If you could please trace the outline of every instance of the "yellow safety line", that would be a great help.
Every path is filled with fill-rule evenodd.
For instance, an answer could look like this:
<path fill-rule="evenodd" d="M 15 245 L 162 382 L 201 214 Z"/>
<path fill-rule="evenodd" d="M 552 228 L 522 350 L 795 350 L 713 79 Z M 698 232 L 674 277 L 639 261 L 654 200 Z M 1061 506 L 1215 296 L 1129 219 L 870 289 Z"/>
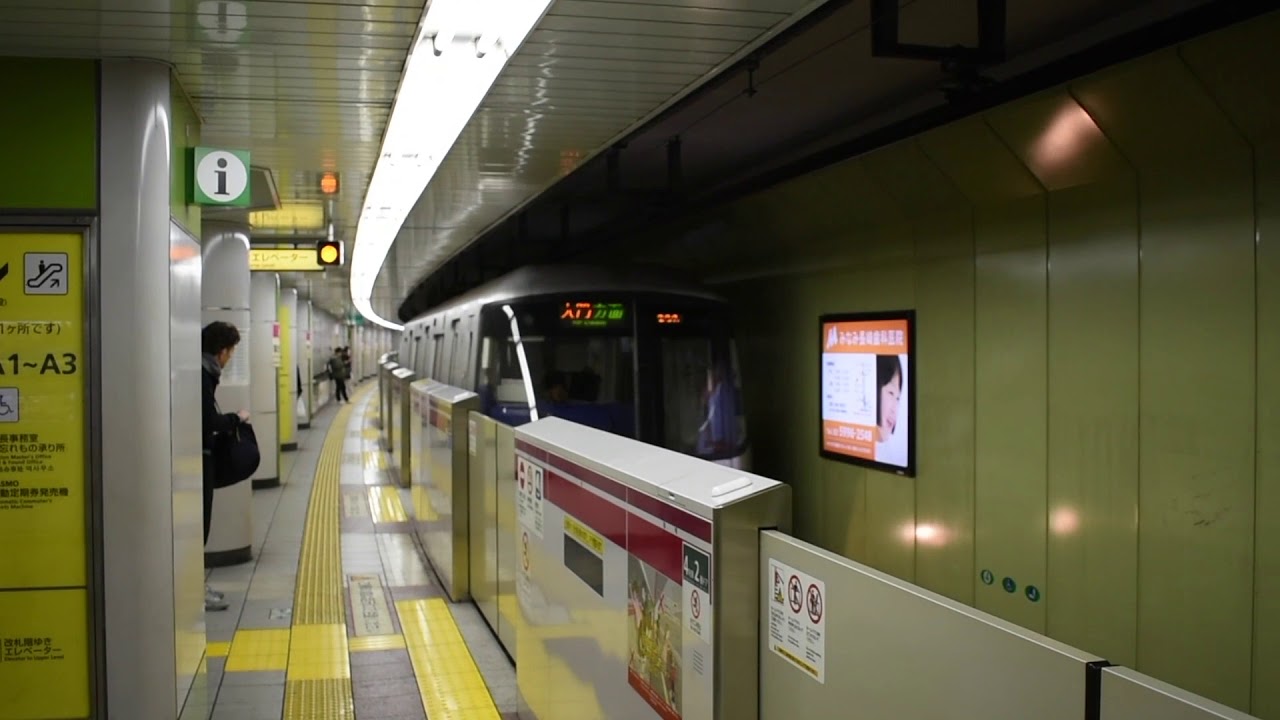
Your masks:
<path fill-rule="evenodd" d="M 349 639 L 349 651 L 357 652 L 403 649 L 407 647 L 404 635 L 394 634 L 392 635 L 378 635 L 353 637 Z"/>
<path fill-rule="evenodd" d="M 231 642 L 221 641 L 207 642 L 207 656 L 211 658 L 226 657 L 229 653 Z"/>
<path fill-rule="evenodd" d="M 396 603 L 409 653 L 427 717 L 431 720 L 498 720 L 499 716 L 491 695 L 445 602 L 438 598 L 401 601 Z"/>
<path fill-rule="evenodd" d="M 352 405 L 340 408 L 328 431 L 320 456 L 309 503 L 296 584 L 283 713 L 284 720 L 354 720 L 354 707 L 350 677 L 340 539 L 340 474 L 343 446 Z"/>
<path fill-rule="evenodd" d="M 390 486 L 372 486 L 367 488 L 369 503 L 374 523 L 406 522 L 408 518 L 397 488 Z"/>
<path fill-rule="evenodd" d="M 227 654 L 225 672 L 253 671 L 282 671 L 286 669 L 290 653 L 290 629 L 243 629 L 236 631 Z"/>

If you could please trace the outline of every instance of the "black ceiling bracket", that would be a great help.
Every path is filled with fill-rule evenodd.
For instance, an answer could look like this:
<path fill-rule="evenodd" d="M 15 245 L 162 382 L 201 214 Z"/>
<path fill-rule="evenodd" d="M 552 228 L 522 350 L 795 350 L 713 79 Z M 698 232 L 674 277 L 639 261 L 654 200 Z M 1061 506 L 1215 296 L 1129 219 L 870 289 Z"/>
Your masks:
<path fill-rule="evenodd" d="M 748 59 L 746 64 L 747 76 L 747 87 L 744 94 L 749 98 L 754 97 L 758 92 L 755 82 L 755 73 L 760 69 L 760 58 L 758 53 L 753 53 Z"/>
<path fill-rule="evenodd" d="M 606 155 L 606 186 L 609 193 L 616 193 L 620 191 L 621 187 L 620 164 L 621 148 L 616 146 L 609 149 Z"/>
<path fill-rule="evenodd" d="M 683 186 L 682 143 L 680 136 L 673 136 L 666 143 L 667 159 L 668 191 L 673 194 L 681 191 Z"/>
<path fill-rule="evenodd" d="M 1006 58 L 1006 30 L 1007 0 L 976 0 L 978 27 L 978 45 L 974 47 L 960 45 L 936 46 L 901 42 L 899 38 L 899 0 L 871 0 L 872 56 L 877 57 L 919 60 L 939 63 L 945 76 L 940 88 L 950 102 L 964 100 L 994 84 L 981 73 L 982 68 L 1003 62 Z"/>

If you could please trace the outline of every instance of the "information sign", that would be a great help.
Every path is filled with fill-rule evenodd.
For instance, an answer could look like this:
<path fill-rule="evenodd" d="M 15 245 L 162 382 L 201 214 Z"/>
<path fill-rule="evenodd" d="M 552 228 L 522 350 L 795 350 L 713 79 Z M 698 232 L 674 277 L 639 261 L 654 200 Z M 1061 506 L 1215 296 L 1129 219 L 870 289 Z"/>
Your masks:
<path fill-rule="evenodd" d="M 86 576 L 86 360 L 85 355 L 83 235 L 64 232 L 0 232 L 0 546 L 9 550 L 0 554 L 0 715 L 7 717 L 83 717 L 89 713 L 89 672 Z"/>
<path fill-rule="evenodd" d="M 250 270 L 254 272 L 262 271 L 279 272 L 323 272 L 326 268 L 318 263 L 316 248 L 266 248 L 256 247 L 250 248 L 249 255 Z"/>
<path fill-rule="evenodd" d="M 683 547 L 683 590 L 687 629 L 708 644 L 713 643 L 710 584 L 711 573 L 710 566 L 710 554 L 686 542 Z"/>
<path fill-rule="evenodd" d="M 196 205 L 247 207 L 250 203 L 251 194 L 250 183 L 250 153 L 246 151 L 197 147 L 192 149 L 192 180 L 191 197 Z"/>
<path fill-rule="evenodd" d="M 825 683 L 825 615 L 826 589 L 823 581 L 771 558 L 769 562 L 769 575 L 764 580 L 768 584 L 769 644 L 770 650 L 820 683 Z"/>

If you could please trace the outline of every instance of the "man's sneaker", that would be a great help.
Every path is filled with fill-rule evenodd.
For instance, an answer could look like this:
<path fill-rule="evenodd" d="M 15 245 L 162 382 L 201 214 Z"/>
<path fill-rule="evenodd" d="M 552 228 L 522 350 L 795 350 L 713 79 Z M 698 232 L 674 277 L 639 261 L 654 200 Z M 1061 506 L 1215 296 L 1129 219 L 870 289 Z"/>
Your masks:
<path fill-rule="evenodd" d="M 214 590 L 210 586 L 206 584 L 206 597 L 212 597 L 219 601 L 224 600 L 225 596 L 222 592 Z"/>
<path fill-rule="evenodd" d="M 229 606 L 226 600 L 216 596 L 210 592 L 206 592 L 205 609 L 207 611 L 222 611 L 228 609 Z"/>

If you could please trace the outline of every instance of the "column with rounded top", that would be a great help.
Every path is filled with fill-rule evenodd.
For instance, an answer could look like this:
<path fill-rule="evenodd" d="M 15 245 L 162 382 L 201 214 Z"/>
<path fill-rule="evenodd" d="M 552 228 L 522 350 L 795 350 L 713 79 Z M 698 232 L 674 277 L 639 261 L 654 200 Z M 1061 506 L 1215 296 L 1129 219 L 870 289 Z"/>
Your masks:
<path fill-rule="evenodd" d="M 143 718 L 177 717 L 184 703 L 202 704 L 203 683 L 193 682 L 202 646 L 190 666 L 186 637 L 201 630 L 190 623 L 203 619 L 200 546 L 201 530 L 199 490 L 200 452 L 198 327 L 200 320 L 199 268 L 193 266 L 199 251 L 171 221 L 173 130 L 171 126 L 173 89 L 171 67 L 159 62 L 117 59 L 102 61 L 97 68 L 98 196 L 97 242 L 86 262 L 98 283 L 89 299 L 97 395 L 92 401 L 93 452 L 97 456 L 93 553 L 98 558 L 91 626 L 98 634 L 90 643 L 102 660 L 96 672 L 99 708 L 84 714 L 96 717 Z M 84 689 L 68 685 L 56 690 L 73 698 Z"/>
<path fill-rule="evenodd" d="M 202 323 L 206 325 L 214 321 L 225 321 L 240 331 L 240 342 L 222 373 L 216 395 L 220 410 L 224 412 L 248 411 L 256 433 L 261 422 L 252 415 L 250 375 L 252 348 L 249 254 L 249 229 L 246 223 L 206 220 L 202 224 Z M 251 483 L 245 482 L 215 491 L 210 533 L 205 549 L 206 566 L 220 566 L 250 561 L 252 540 Z"/>
<path fill-rule="evenodd" d="M 311 388 L 313 373 L 311 352 L 313 325 L 313 308 L 310 300 L 298 300 L 298 319 L 294 336 L 296 359 L 300 381 L 301 402 L 297 403 L 300 412 L 297 420 L 299 429 L 309 429 L 313 412 Z"/>
<path fill-rule="evenodd" d="M 279 396 L 278 411 L 280 447 L 282 451 L 292 451 L 297 449 L 297 415 L 296 411 L 297 359 L 294 330 L 297 322 L 298 297 L 296 288 L 281 288 L 277 308 L 281 352 L 279 369 Z"/>
<path fill-rule="evenodd" d="M 279 281 L 277 273 L 260 271 L 251 273 L 250 314 L 251 318 L 250 373 L 251 412 L 262 458 L 259 468 L 251 480 L 254 488 L 276 487 L 280 484 L 278 408 L 278 363 L 279 331 L 277 320 Z"/>

